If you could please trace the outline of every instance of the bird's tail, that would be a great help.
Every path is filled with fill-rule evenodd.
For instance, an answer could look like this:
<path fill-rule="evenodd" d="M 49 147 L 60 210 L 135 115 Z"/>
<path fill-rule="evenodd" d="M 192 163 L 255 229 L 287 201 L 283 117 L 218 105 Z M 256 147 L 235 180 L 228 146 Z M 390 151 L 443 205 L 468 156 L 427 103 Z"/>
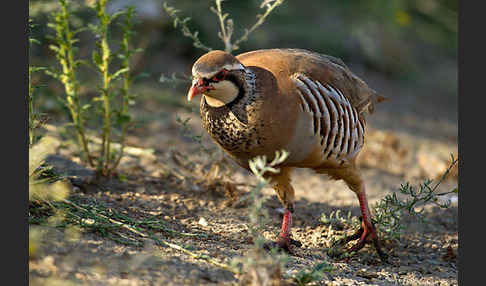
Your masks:
<path fill-rule="evenodd" d="M 376 104 L 382 102 L 386 100 L 389 100 L 389 98 L 384 96 L 381 94 L 370 88 L 369 89 L 369 96 L 367 97 L 362 101 L 358 104 L 358 109 L 359 113 L 367 114 L 371 114 L 374 112 Z"/>

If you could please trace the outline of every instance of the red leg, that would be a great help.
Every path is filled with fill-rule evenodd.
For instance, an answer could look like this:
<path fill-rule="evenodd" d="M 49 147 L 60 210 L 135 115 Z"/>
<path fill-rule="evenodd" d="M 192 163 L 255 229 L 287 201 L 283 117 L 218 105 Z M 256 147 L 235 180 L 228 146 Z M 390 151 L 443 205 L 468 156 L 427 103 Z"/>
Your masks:
<path fill-rule="evenodd" d="M 317 169 L 317 173 L 324 173 L 328 175 L 333 179 L 338 180 L 343 180 L 351 190 L 357 194 L 360 205 L 361 214 L 362 214 L 361 228 L 354 234 L 335 243 L 336 244 L 340 244 L 347 243 L 354 240 L 359 240 L 349 251 L 354 252 L 360 250 L 365 245 L 367 237 L 371 235 L 371 237 L 377 252 L 383 262 L 387 262 L 387 256 L 381 249 L 375 227 L 372 222 L 365 191 L 365 185 L 361 175 L 357 167 L 353 163 L 346 168 L 336 169 Z"/>
<path fill-rule="evenodd" d="M 263 247 L 269 250 L 273 248 L 279 248 L 290 253 L 292 253 L 290 246 L 291 244 L 298 247 L 302 246 L 301 242 L 298 241 L 291 238 L 290 230 L 291 228 L 292 220 L 293 206 L 288 207 L 290 208 L 285 208 L 282 223 L 281 231 L 277 242 L 269 242 L 265 243 Z"/>
<path fill-rule="evenodd" d="M 357 239 L 359 238 L 358 242 L 350 249 L 350 252 L 354 252 L 359 250 L 364 247 L 367 238 L 370 234 L 378 254 L 383 261 L 386 261 L 386 255 L 381 249 L 376 231 L 376 229 L 371 221 L 371 217 L 365 193 L 364 187 L 362 191 L 357 193 L 360 205 L 362 216 L 362 220 L 361 227 L 355 234 L 348 238 L 346 242 Z"/>
<path fill-rule="evenodd" d="M 290 244 L 293 244 L 297 246 L 301 246 L 301 243 L 297 241 L 290 238 L 290 231 L 292 223 L 292 214 L 294 211 L 294 198 L 295 200 L 294 190 L 291 184 L 290 179 L 291 172 L 293 168 L 286 167 L 282 167 L 279 173 L 271 177 L 272 182 L 277 195 L 280 201 L 284 207 L 284 214 L 282 222 L 281 230 L 277 244 L 279 244 L 276 246 L 287 251 L 290 252 Z M 271 243 L 266 245 L 266 248 L 272 248 Z"/>
<path fill-rule="evenodd" d="M 285 209 L 282 223 L 282 227 L 280 235 L 282 237 L 288 237 L 290 234 L 290 230 L 292 222 L 292 213 L 289 209 Z"/>
<path fill-rule="evenodd" d="M 342 179 L 353 192 L 355 192 L 358 198 L 362 215 L 361 219 L 361 227 L 357 232 L 350 236 L 337 242 L 339 244 L 346 243 L 355 240 L 359 240 L 350 250 L 351 253 L 359 250 L 364 247 L 367 238 L 371 236 L 372 241 L 381 260 L 385 262 L 387 261 L 387 256 L 381 249 L 376 230 L 372 222 L 371 214 L 370 213 L 366 196 L 365 185 L 359 170 L 353 164 L 348 168 L 332 170 L 323 170 L 323 172 L 328 174 L 332 178 L 337 180 Z"/>
<path fill-rule="evenodd" d="M 292 222 L 292 212 L 287 208 L 285 208 L 284 213 L 280 235 L 278 242 L 279 246 L 284 249 L 289 250 L 290 250 L 290 230 Z"/>

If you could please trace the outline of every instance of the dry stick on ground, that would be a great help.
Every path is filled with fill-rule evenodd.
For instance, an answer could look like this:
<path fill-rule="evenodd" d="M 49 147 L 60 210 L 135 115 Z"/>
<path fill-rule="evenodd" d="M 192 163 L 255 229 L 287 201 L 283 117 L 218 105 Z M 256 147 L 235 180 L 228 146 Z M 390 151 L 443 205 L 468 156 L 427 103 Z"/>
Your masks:
<path fill-rule="evenodd" d="M 182 247 L 178 245 L 167 241 L 157 237 L 142 232 L 122 222 L 113 219 L 101 214 L 95 214 L 101 217 L 108 220 L 112 223 L 120 226 L 132 233 L 136 234 L 145 239 L 151 239 L 160 244 L 183 252 L 197 259 L 201 259 L 207 261 L 207 262 L 239 275 L 239 272 L 232 268 L 227 264 L 221 263 L 207 255 L 193 252 Z M 68 200 L 62 200 L 62 202 L 80 210 L 87 212 L 89 212 L 88 210 Z"/>

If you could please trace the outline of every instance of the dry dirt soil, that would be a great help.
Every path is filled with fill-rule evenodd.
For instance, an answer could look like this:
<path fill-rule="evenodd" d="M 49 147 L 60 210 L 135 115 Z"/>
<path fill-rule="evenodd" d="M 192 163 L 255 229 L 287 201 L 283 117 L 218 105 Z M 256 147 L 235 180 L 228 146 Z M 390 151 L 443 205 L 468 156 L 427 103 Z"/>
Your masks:
<path fill-rule="evenodd" d="M 127 140 L 129 147 L 119 169 L 119 175 L 109 179 L 97 179 L 91 170 L 82 166 L 75 150 L 68 144 L 60 144 L 47 159 L 55 170 L 70 179 L 71 195 L 69 199 L 82 206 L 97 205 L 136 220 L 151 219 L 163 224 L 172 231 L 151 229 L 152 235 L 167 242 L 185 247 L 194 253 L 205 254 L 217 262 L 229 264 L 232 258 L 248 256 L 253 245 L 249 235 L 250 221 L 248 214 L 252 206 L 248 196 L 250 187 L 257 182 L 252 175 L 230 164 L 234 172 L 220 177 L 208 173 L 211 164 L 223 157 L 216 150 L 211 157 L 193 140 L 183 136 L 181 124 L 177 123 L 176 116 L 191 119 L 187 125 L 192 134 L 202 135 L 203 147 L 215 148 L 201 128 L 199 114 L 164 102 L 153 96 L 140 101 L 134 110 L 137 121 Z M 328 256 L 327 250 L 333 236 L 350 233 L 354 230 L 333 225 L 332 229 L 320 220 L 322 214 L 340 210 L 342 217 L 349 211 L 354 216 L 360 215 L 357 197 L 342 182 L 334 181 L 306 170 L 296 170 L 293 181 L 297 193 L 292 237 L 302 243 L 302 247 L 294 247 L 285 267 L 281 268 L 282 285 L 298 285 L 291 277 L 301 270 L 325 261 L 334 269 L 310 285 L 457 285 L 458 273 L 457 265 L 458 239 L 457 196 L 449 196 L 453 204 L 447 209 L 429 206 L 424 209 L 427 222 L 423 224 L 412 218 L 403 217 L 405 229 L 399 242 L 383 241 L 384 248 L 389 255 L 389 263 L 382 263 L 370 244 L 348 259 L 339 259 Z M 194 257 L 176 248 L 155 243 L 153 239 L 138 237 L 138 244 L 132 245 L 113 238 L 109 231 L 105 234 L 84 228 L 73 238 L 71 228 L 30 225 L 40 233 L 36 255 L 29 260 L 29 285 L 238 285 L 246 279 L 203 259 Z M 416 93 L 412 87 L 398 88 L 377 76 L 369 75 L 367 79 L 392 99 L 380 105 L 368 121 L 368 137 L 359 161 L 366 182 L 369 202 L 372 206 L 386 195 L 399 190 L 401 184 L 408 182 L 416 186 L 428 178 L 438 180 L 448 166 L 451 152 L 457 156 L 457 122 L 456 97 L 449 98 L 433 92 Z M 269 217 L 264 235 L 267 240 L 275 239 L 279 231 L 282 216 L 279 202 L 270 187 L 263 190 L 265 198 L 264 208 Z M 457 186 L 457 167 L 437 190 L 446 193 Z M 112 230 L 129 238 L 134 234 L 121 228 Z"/>

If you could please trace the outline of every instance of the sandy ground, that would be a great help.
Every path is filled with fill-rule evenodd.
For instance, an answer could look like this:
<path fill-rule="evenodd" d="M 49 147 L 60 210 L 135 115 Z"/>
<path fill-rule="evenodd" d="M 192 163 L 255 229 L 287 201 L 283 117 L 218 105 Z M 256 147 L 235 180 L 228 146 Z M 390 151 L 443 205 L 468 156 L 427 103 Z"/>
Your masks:
<path fill-rule="evenodd" d="M 192 251 L 208 255 L 218 261 L 228 264 L 232 258 L 246 256 L 253 246 L 249 238 L 249 211 L 252 205 L 246 200 L 249 189 L 245 184 L 255 184 L 255 177 L 236 168 L 229 181 L 239 188 L 229 193 L 225 187 L 209 186 L 202 181 L 205 173 L 199 169 L 210 161 L 194 142 L 182 136 L 174 115 L 193 118 L 188 122 L 194 134 L 203 134 L 197 114 L 161 104 L 155 100 L 149 100 L 137 107 L 139 115 L 148 117 L 135 128 L 128 139 L 129 146 L 136 147 L 122 162 L 120 170 L 126 177 L 122 181 L 114 179 L 88 183 L 92 178 L 92 172 L 77 164 L 79 160 L 67 146 L 63 145 L 50 156 L 49 161 L 57 170 L 76 177 L 82 182 L 73 184 L 71 199 L 81 204 L 100 204 L 135 219 L 151 217 L 163 221 L 166 226 L 179 232 L 204 235 L 196 236 L 169 235 L 164 231 L 154 232 L 156 236 L 176 244 L 189 246 Z M 312 285 L 457 285 L 458 272 L 457 265 L 458 238 L 457 197 L 449 197 L 454 201 L 449 209 L 426 207 L 427 224 L 421 224 L 416 220 L 404 218 L 405 231 L 399 243 L 384 242 L 384 247 L 390 256 L 390 264 L 382 263 L 371 246 L 367 246 L 349 259 L 341 260 L 329 256 L 326 251 L 332 236 L 353 230 L 334 226 L 332 230 L 320 220 L 321 214 L 339 210 L 343 215 L 350 211 L 353 216 L 359 216 L 359 205 L 355 195 L 342 182 L 330 181 L 324 176 L 314 174 L 307 170 L 297 170 L 293 179 L 297 199 L 292 236 L 303 244 L 294 250 L 282 272 L 285 277 L 293 275 L 302 269 L 325 261 L 334 269 Z M 170 247 L 158 245 L 148 238 L 140 245 L 132 246 L 117 242 L 96 232 L 83 231 L 77 239 L 69 239 L 65 229 L 34 225 L 30 227 L 41 232 L 38 255 L 29 260 L 29 285 L 237 285 L 244 279 L 224 269 Z M 426 178 L 438 179 L 448 166 L 451 152 L 457 156 L 457 114 L 455 101 L 415 95 L 405 87 L 394 93 L 391 101 L 383 103 L 369 119 L 367 142 L 359 161 L 366 183 L 370 206 L 392 192 L 398 192 L 401 183 L 408 182 L 416 186 Z M 264 188 L 263 193 L 267 199 L 264 206 L 270 217 L 264 233 L 266 239 L 275 239 L 280 227 L 281 218 L 280 205 L 271 188 Z M 439 192 L 451 191 L 457 184 L 457 170 L 453 170 L 450 177 L 440 185 Z M 394 89 L 379 77 L 370 80 L 381 87 L 389 95 Z M 214 147 L 205 134 L 203 140 L 205 146 Z M 296 283 L 289 278 L 285 283 Z M 153 152 L 136 152 L 149 149 Z"/>

